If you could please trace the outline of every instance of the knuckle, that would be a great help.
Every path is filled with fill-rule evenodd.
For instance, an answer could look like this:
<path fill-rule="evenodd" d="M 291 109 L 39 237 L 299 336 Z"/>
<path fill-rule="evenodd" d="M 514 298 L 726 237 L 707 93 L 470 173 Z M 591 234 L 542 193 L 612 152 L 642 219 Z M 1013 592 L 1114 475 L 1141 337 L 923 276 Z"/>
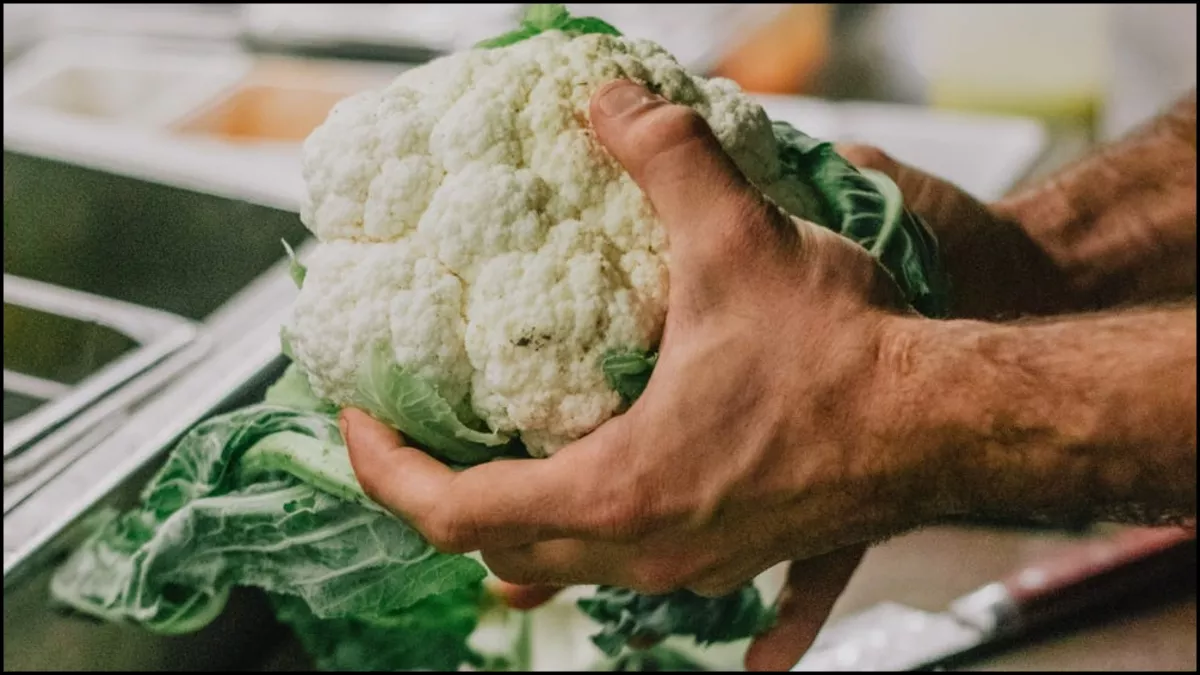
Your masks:
<path fill-rule="evenodd" d="M 712 134 L 710 127 L 701 115 L 689 107 L 671 104 L 657 107 L 649 111 L 637 126 L 634 139 L 641 147 L 666 149 L 685 144 L 693 140 L 706 137 Z"/>

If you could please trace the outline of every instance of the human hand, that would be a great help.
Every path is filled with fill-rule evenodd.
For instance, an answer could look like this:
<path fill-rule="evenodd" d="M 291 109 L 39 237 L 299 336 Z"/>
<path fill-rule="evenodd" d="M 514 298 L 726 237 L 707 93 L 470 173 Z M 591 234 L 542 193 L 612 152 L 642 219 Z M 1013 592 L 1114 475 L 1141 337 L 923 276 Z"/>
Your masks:
<path fill-rule="evenodd" d="M 502 579 L 523 584 L 606 584 L 655 595 L 685 588 L 705 596 L 723 596 L 778 562 L 811 557 L 890 534 L 941 516 L 951 504 L 941 489 L 944 460 L 915 446 L 894 445 L 910 404 L 893 396 L 902 377 L 905 325 L 923 320 L 903 311 L 895 283 L 864 249 L 830 231 L 785 217 L 747 183 L 699 116 L 625 82 L 603 87 L 591 104 L 595 135 L 647 193 L 670 238 L 668 315 L 655 371 L 645 392 L 629 410 L 546 460 L 500 460 L 457 472 L 404 442 L 397 432 L 355 410 L 342 413 L 352 465 L 366 494 L 407 520 L 440 550 L 461 552 L 480 550 L 490 569 Z"/>
<path fill-rule="evenodd" d="M 937 236 L 951 286 L 951 311 L 958 318 L 994 319 L 1025 315 L 1048 315 L 1063 311 L 1077 301 L 1070 297 L 1069 285 L 1064 276 L 1044 250 L 1026 232 L 1015 211 L 1005 203 L 985 204 L 950 182 L 899 162 L 877 148 L 867 145 L 838 145 L 837 152 L 859 168 L 872 169 L 888 175 L 904 195 L 906 208 L 920 216 Z"/>

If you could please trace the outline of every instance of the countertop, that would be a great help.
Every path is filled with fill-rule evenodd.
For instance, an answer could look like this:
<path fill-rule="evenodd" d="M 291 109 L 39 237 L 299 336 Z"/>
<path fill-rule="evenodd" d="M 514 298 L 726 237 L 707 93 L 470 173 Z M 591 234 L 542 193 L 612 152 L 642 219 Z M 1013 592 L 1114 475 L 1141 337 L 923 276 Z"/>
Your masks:
<path fill-rule="evenodd" d="M 831 622 L 887 600 L 930 611 L 942 609 L 953 599 L 1041 557 L 1081 541 L 1085 535 L 1035 531 L 982 528 L 943 527 L 924 530 L 898 537 L 871 550 L 832 612 Z M 1086 618 L 1083 622 L 1004 647 L 951 668 L 960 671 L 1196 671 L 1197 661 L 1196 630 L 1196 598 L 1194 586 L 1180 589 L 1177 598 L 1122 607 L 1106 615 Z M 269 672 L 296 672 L 309 667 L 293 642 L 287 641 L 260 668 Z M 745 645 L 729 645 L 713 663 L 733 669 Z M 573 622 L 574 609 L 565 602 L 553 610 L 555 621 Z M 584 632 L 569 639 L 577 649 L 586 644 L 587 626 L 582 624 Z M 1104 528 L 1085 536 L 1100 536 Z"/>

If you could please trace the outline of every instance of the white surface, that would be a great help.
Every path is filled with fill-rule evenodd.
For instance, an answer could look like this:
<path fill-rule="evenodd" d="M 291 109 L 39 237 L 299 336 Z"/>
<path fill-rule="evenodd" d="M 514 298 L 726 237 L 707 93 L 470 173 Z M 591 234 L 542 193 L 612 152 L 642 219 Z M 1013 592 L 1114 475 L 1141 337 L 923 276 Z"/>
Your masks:
<path fill-rule="evenodd" d="M 1117 138 L 1154 116 L 1196 85 L 1197 47 L 1197 4 L 1146 4 L 1117 4 L 1111 8 L 1112 18 L 1109 30 L 1110 43 L 1108 56 L 1109 78 L 1105 110 L 1101 126 L 1101 135 L 1104 140 Z"/>
<path fill-rule="evenodd" d="M 71 38 L 45 42 L 20 58 L 18 65 L 6 69 L 4 81 L 5 112 L 26 110 L 43 114 L 102 119 L 109 123 L 140 126 L 165 124 L 221 93 L 249 71 L 250 60 L 237 54 L 191 54 L 154 51 L 153 58 L 145 58 L 145 48 L 126 40 L 110 38 Z"/>
<path fill-rule="evenodd" d="M 3 7 L 3 49 L 5 61 L 18 50 L 36 39 L 41 29 L 38 5 L 5 3 Z"/>
<path fill-rule="evenodd" d="M 302 185 L 298 173 L 298 148 L 291 145 L 240 146 L 211 139 L 178 135 L 168 132 L 165 126 L 223 94 L 249 73 L 252 63 L 248 57 L 233 53 L 186 54 L 154 50 L 122 40 L 75 38 L 44 43 L 6 69 L 4 80 L 4 149 L 50 158 L 201 192 L 230 195 L 250 202 L 286 209 L 296 209 Z M 154 92 L 137 85 L 171 80 L 170 88 Z M 123 82 L 127 87 L 112 89 L 111 82 Z"/>

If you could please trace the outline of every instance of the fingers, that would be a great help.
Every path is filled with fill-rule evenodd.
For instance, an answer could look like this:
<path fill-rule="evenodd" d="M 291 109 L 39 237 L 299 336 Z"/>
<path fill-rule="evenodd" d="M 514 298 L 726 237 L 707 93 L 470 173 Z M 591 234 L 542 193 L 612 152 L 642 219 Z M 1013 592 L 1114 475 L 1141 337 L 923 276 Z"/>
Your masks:
<path fill-rule="evenodd" d="M 403 518 L 440 551 L 461 553 L 486 548 L 515 547 L 537 541 L 567 537 L 616 538 L 638 525 L 637 493 L 622 489 L 624 481 L 596 481 L 596 476 L 611 475 L 612 456 L 619 453 L 625 437 L 618 417 L 551 459 L 536 460 L 498 460 L 457 473 L 418 449 L 407 447 L 398 433 L 359 410 L 345 409 L 341 417 L 350 460 L 361 487 L 370 498 Z"/>
<path fill-rule="evenodd" d="M 978 211 L 982 206 L 970 199 L 967 194 L 944 180 L 896 160 L 878 148 L 867 145 L 850 144 L 836 146 L 836 151 L 858 168 L 878 171 L 888 176 L 896 185 L 904 197 L 906 207 L 933 221 L 934 230 L 938 230 L 937 223 L 952 218 L 951 214 L 958 213 L 968 214 Z"/>
<path fill-rule="evenodd" d="M 534 609 L 548 602 L 566 588 L 564 586 L 554 585 L 522 585 L 501 581 L 497 581 L 489 585 L 491 592 L 496 596 L 509 608 L 522 611 Z"/>
<path fill-rule="evenodd" d="M 562 539 L 505 549 L 486 550 L 482 552 L 484 562 L 495 575 L 509 582 L 527 585 L 606 585 L 626 588 L 648 595 L 661 595 L 689 587 L 705 576 L 713 567 L 713 557 L 684 544 L 652 539 L 635 543 L 627 543 Z M 754 573 L 746 573 L 732 588 L 740 587 Z"/>
<path fill-rule="evenodd" d="M 440 494 L 453 478 L 453 471 L 420 450 L 406 446 L 403 438 L 397 431 L 356 409 L 347 408 L 339 416 L 339 424 L 353 470 L 360 485 L 369 498 L 403 516 L 432 509 L 438 503 Z"/>
<path fill-rule="evenodd" d="M 645 592 L 644 580 L 635 578 L 633 562 L 641 550 L 630 545 L 565 538 L 516 547 L 483 550 L 482 554 L 485 564 L 499 578 L 512 583 L 533 586 L 564 586 L 585 584 L 614 585 Z"/>
<path fill-rule="evenodd" d="M 748 671 L 789 671 L 809 648 L 864 555 L 865 547 L 857 546 L 829 553 L 809 560 L 793 562 L 777 606 L 777 618 L 774 626 L 753 641 L 745 656 L 745 666 Z"/>
<path fill-rule="evenodd" d="M 669 233 L 672 250 L 685 257 L 692 253 L 737 249 L 762 239 L 762 230 L 777 228 L 780 214 L 770 207 L 727 155 L 703 118 L 691 108 L 672 104 L 634 83 L 622 80 L 609 83 L 596 92 L 591 101 L 591 120 L 596 136 L 617 161 L 621 163 L 646 194 Z"/>

